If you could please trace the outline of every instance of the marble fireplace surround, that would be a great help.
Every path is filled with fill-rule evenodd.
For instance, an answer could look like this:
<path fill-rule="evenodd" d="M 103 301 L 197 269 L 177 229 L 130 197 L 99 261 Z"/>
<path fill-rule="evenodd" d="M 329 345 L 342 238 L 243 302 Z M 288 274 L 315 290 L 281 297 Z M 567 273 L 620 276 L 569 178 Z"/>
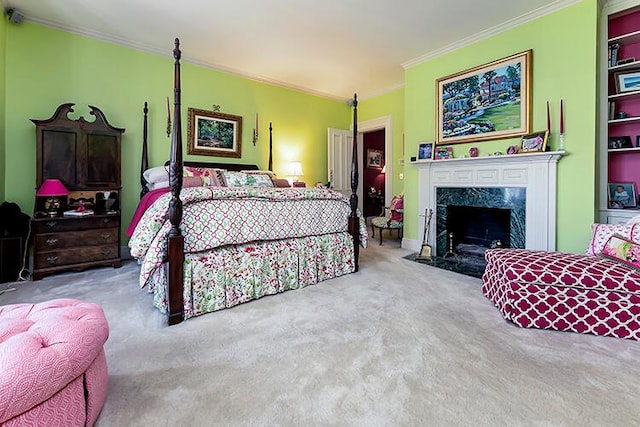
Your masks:
<path fill-rule="evenodd" d="M 418 185 L 418 230 L 419 240 L 404 239 L 402 246 L 415 251 L 419 251 L 424 230 L 424 213 L 426 208 L 432 208 L 434 212 L 429 231 L 429 243 L 437 254 L 436 239 L 436 188 L 441 187 L 451 188 L 460 187 L 524 187 L 526 191 L 526 205 L 525 248 L 539 250 L 555 251 L 556 233 L 556 203 L 557 163 L 562 156 L 568 154 L 564 151 L 491 156 L 471 158 L 459 158 L 444 160 L 421 160 L 410 163 L 419 169 Z"/>

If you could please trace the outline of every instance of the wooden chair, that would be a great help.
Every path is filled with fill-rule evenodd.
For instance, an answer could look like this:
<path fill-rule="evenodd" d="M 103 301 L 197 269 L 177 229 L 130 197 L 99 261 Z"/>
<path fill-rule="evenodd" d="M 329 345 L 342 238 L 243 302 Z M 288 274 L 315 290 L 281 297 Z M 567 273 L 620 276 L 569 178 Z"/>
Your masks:
<path fill-rule="evenodd" d="M 401 239 L 403 228 L 403 195 L 393 197 L 389 207 L 385 206 L 380 216 L 373 218 L 371 223 L 372 233 L 372 238 L 375 238 L 375 228 L 379 228 L 380 238 L 380 245 L 382 245 L 383 232 L 385 229 L 398 231 L 398 239 Z M 389 214 L 387 217 L 387 210 Z"/>

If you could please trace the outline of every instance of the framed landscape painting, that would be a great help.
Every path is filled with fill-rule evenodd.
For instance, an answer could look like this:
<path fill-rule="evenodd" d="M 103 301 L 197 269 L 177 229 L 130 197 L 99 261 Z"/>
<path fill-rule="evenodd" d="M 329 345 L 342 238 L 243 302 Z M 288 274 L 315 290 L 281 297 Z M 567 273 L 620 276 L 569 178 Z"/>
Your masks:
<path fill-rule="evenodd" d="M 241 158 L 241 145 L 242 117 L 233 115 L 198 109 L 188 108 L 188 154 L 194 154 L 215 156 Z"/>
<path fill-rule="evenodd" d="M 523 52 L 436 80 L 437 104 L 437 145 L 506 138 L 523 135 L 530 132 L 531 75 L 532 50 Z"/>

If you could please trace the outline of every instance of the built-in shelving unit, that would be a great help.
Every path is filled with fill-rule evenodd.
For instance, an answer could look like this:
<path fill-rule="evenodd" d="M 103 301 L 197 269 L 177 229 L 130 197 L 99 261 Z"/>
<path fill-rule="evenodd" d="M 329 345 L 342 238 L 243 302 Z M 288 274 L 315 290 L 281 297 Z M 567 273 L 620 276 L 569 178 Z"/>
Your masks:
<path fill-rule="evenodd" d="M 638 214 L 638 202 L 640 186 L 640 88 L 624 87 L 626 83 L 623 79 L 633 73 L 640 73 L 640 0 L 630 1 L 609 0 L 604 5 L 601 17 L 600 28 L 601 46 L 599 58 L 599 114 L 600 118 L 598 179 L 599 185 L 597 208 L 600 222 L 614 223 L 623 222 Z M 620 183 L 637 197 L 624 209 L 617 209 L 620 205 L 611 201 L 611 193 Z M 623 141 L 623 148 L 609 148 L 621 145 L 619 141 Z"/>

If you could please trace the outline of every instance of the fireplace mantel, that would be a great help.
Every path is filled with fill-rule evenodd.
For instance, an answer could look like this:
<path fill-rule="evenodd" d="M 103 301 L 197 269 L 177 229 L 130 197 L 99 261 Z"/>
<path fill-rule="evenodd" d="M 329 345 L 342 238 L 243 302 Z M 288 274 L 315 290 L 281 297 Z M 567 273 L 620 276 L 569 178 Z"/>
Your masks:
<path fill-rule="evenodd" d="M 426 208 L 436 209 L 436 187 L 526 187 L 526 249 L 555 251 L 556 231 L 556 197 L 557 163 L 562 156 L 567 155 L 567 151 L 553 151 L 508 155 L 460 158 L 441 160 L 421 160 L 410 163 L 419 169 L 418 188 L 418 224 L 419 236 L 423 235 L 423 215 Z M 435 249 L 435 224 L 432 220 L 429 242 Z M 419 250 L 420 242 L 406 242 L 407 246 L 415 250 Z"/>

